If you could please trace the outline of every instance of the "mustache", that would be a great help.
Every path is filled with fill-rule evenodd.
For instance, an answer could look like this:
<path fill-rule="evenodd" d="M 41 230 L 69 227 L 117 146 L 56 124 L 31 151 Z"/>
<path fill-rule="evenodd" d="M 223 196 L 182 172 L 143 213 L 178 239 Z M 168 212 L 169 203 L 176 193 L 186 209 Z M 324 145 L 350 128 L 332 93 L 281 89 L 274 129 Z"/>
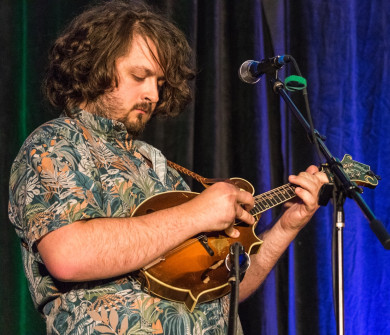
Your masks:
<path fill-rule="evenodd" d="M 152 104 L 147 102 L 141 102 L 143 103 L 138 103 L 132 106 L 131 110 L 137 110 L 135 109 L 141 110 L 149 114 L 153 113 L 152 112 Z"/>

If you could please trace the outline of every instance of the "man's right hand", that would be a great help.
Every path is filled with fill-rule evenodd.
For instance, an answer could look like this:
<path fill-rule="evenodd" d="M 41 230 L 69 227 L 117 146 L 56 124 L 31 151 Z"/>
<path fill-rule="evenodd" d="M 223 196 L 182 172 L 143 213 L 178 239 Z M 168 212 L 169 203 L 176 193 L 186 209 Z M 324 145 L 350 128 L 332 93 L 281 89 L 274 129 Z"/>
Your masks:
<path fill-rule="evenodd" d="M 237 238 L 239 235 L 239 231 L 233 227 L 235 220 L 239 220 L 249 224 L 255 224 L 255 219 L 248 211 L 254 207 L 254 198 L 250 193 L 240 189 L 232 184 L 224 182 L 219 182 L 209 187 L 198 196 L 187 203 L 189 213 L 193 212 L 192 217 L 202 218 L 200 224 L 204 224 L 204 228 L 201 228 L 201 231 L 225 231 L 230 237 Z"/>

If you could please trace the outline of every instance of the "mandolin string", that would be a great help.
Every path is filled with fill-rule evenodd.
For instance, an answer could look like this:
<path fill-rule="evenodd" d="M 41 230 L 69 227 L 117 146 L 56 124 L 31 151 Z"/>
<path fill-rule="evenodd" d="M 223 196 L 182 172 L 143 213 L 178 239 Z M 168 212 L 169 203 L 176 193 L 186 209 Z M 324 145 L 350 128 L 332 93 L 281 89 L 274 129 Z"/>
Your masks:
<path fill-rule="evenodd" d="M 254 216 L 258 215 L 265 211 L 285 202 L 295 197 L 296 196 L 294 191 L 296 187 L 291 184 L 285 184 L 274 189 L 261 194 L 254 197 L 255 199 L 255 205 L 254 209 L 256 209 L 255 213 L 250 213 Z M 276 201 L 276 203 L 269 202 L 272 200 Z M 265 202 L 267 205 L 261 204 Z M 285 198 L 281 199 L 282 195 Z M 258 208 L 256 207 L 260 207 L 260 211 Z M 276 195 L 278 198 L 277 200 Z"/>
<path fill-rule="evenodd" d="M 269 209 L 274 207 L 295 197 L 295 193 L 293 194 L 287 192 L 290 191 L 294 191 L 295 187 L 290 184 L 285 184 L 274 189 L 266 192 L 262 194 L 255 196 L 255 206 L 265 201 L 267 202 L 267 207 L 259 211 L 259 209 L 255 208 L 258 212 L 250 213 L 255 216 Z M 184 248 L 202 239 L 207 235 L 202 234 L 187 241 L 168 252 L 165 256 L 169 256 L 169 255 L 179 251 Z M 283 194 L 287 193 L 287 197 L 284 195 L 285 199 L 281 199 L 279 195 Z M 275 204 L 266 201 L 271 199 L 277 202 Z M 275 198 L 278 197 L 278 199 Z"/>
<path fill-rule="evenodd" d="M 171 250 L 164 255 L 167 256 L 173 253 L 177 252 L 186 247 L 202 239 L 207 235 L 204 234 L 202 234 L 198 236 L 188 240 L 182 244 Z"/>

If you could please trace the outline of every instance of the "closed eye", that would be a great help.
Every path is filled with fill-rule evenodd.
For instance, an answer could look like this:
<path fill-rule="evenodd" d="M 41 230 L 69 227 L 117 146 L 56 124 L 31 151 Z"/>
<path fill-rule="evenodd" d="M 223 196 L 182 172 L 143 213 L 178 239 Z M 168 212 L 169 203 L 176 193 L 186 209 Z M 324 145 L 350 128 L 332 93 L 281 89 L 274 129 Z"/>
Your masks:
<path fill-rule="evenodd" d="M 143 82 L 141 81 L 145 80 L 145 77 L 143 77 L 137 76 L 133 74 L 132 76 L 134 80 L 138 82 Z"/>

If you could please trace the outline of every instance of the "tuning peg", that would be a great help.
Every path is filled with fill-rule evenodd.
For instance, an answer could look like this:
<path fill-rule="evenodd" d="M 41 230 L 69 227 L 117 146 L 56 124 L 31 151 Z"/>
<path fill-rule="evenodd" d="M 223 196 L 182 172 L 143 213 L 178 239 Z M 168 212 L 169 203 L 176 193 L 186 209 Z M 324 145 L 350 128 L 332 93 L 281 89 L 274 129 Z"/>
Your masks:
<path fill-rule="evenodd" d="M 374 177 L 378 180 L 381 180 L 381 176 L 378 175 L 373 172 L 373 171 L 370 170 L 365 173 L 372 177 Z"/>

